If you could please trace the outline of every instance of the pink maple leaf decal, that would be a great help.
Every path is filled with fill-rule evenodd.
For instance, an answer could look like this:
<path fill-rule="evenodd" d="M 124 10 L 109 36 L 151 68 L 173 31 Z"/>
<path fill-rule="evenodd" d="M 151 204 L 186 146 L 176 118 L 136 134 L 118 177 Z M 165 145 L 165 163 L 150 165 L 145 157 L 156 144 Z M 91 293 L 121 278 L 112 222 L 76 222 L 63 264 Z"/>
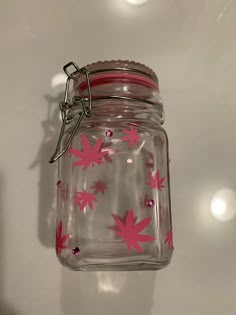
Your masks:
<path fill-rule="evenodd" d="M 74 165 L 72 166 L 84 166 L 83 168 L 84 170 L 88 168 L 91 164 L 91 166 L 95 166 L 95 162 L 97 164 L 101 164 L 103 163 L 102 158 L 106 156 L 108 152 L 106 151 L 101 152 L 102 140 L 101 138 L 98 139 L 94 145 L 95 146 L 91 149 L 89 142 L 85 135 L 81 135 L 81 142 L 83 149 L 83 151 L 78 150 L 70 147 L 69 152 L 70 152 L 74 155 L 80 159 L 72 164 Z"/>
<path fill-rule="evenodd" d="M 127 216 L 129 212 L 130 211 L 126 210 L 125 215 L 122 217 L 121 217 L 117 215 L 115 216 L 118 217 L 123 223 L 124 224 L 125 224 Z M 113 226 L 109 226 L 108 229 L 116 231 L 119 231 L 119 229 L 118 225 L 111 225 Z M 134 224 L 137 220 L 137 217 L 134 217 L 134 222 L 133 220 Z"/>
<path fill-rule="evenodd" d="M 161 171 L 157 170 L 155 175 L 153 177 L 151 173 L 148 174 L 148 176 L 150 181 L 145 183 L 153 189 L 154 188 L 155 188 L 160 191 L 165 187 L 163 184 L 163 183 L 165 179 L 165 177 L 160 178 L 160 172 Z"/>
<path fill-rule="evenodd" d="M 67 246 L 63 244 L 68 240 L 68 239 L 70 236 L 70 234 L 63 235 L 63 227 L 62 222 L 61 220 L 57 228 L 56 233 L 56 253 L 58 257 L 61 252 L 61 251 L 67 248 Z"/>
<path fill-rule="evenodd" d="M 171 229 L 166 235 L 165 243 L 167 243 L 168 247 L 168 249 L 171 249 L 173 246 L 173 233 Z"/>
<path fill-rule="evenodd" d="M 139 252 L 141 253 L 144 251 L 138 243 L 139 242 L 151 242 L 156 239 L 155 238 L 151 236 L 143 234 L 137 234 L 147 227 L 150 223 L 152 219 L 151 217 L 146 218 L 135 224 L 135 219 L 133 209 L 129 210 L 128 209 L 128 213 L 126 217 L 125 222 L 122 221 L 118 215 L 112 214 L 113 217 L 116 222 L 118 230 L 114 230 L 117 236 L 123 238 L 122 243 L 126 243 L 127 247 L 130 252 L 132 246 L 133 247 Z"/>
<path fill-rule="evenodd" d="M 92 186 L 91 187 L 92 190 L 93 188 L 94 192 L 95 195 L 99 193 L 99 192 L 103 194 L 104 194 L 105 190 L 109 189 L 108 188 L 106 184 L 102 181 L 98 180 L 99 181 L 94 181 Z"/>
<path fill-rule="evenodd" d="M 84 190 L 80 192 L 76 192 L 76 195 L 74 201 L 75 203 L 79 203 L 81 213 L 83 211 L 87 204 L 89 206 L 92 211 L 93 209 L 93 202 L 98 200 L 94 197 L 94 195 L 90 193 L 85 190 Z"/>
<path fill-rule="evenodd" d="M 121 130 L 126 134 L 128 134 L 120 139 L 122 140 L 120 141 L 129 141 L 128 146 L 131 147 L 135 142 L 137 146 L 138 144 L 139 146 L 140 137 L 137 132 L 137 129 L 132 126 L 130 126 L 130 130 L 125 129 Z"/>

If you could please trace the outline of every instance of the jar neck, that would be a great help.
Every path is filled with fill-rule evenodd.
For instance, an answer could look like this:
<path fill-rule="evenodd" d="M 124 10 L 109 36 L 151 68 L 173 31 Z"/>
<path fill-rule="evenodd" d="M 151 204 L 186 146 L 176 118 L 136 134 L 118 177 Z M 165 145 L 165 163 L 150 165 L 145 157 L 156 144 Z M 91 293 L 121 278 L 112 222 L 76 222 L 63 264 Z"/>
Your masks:
<path fill-rule="evenodd" d="M 89 117 L 85 118 L 82 122 L 87 123 L 90 121 L 96 121 L 97 119 L 108 120 L 132 120 L 133 122 L 138 121 L 148 121 L 153 122 L 161 125 L 164 121 L 163 108 L 156 105 L 130 100 L 109 99 L 107 100 L 102 99 L 100 100 L 93 100 L 91 112 Z"/>

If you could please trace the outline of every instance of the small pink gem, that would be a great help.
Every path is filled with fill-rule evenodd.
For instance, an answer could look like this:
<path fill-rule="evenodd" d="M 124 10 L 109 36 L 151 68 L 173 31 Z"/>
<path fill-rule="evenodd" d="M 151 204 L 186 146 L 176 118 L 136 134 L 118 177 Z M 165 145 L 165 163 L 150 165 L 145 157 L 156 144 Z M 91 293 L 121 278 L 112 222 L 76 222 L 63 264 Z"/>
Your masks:
<path fill-rule="evenodd" d="M 79 247 L 75 247 L 72 249 L 72 253 L 77 256 L 80 254 L 80 250 Z"/>
<path fill-rule="evenodd" d="M 106 133 L 106 135 L 108 138 L 113 136 L 113 131 L 111 130 L 107 130 Z"/>
<path fill-rule="evenodd" d="M 59 180 L 57 183 L 57 187 L 60 188 L 62 187 L 62 182 Z"/>
<path fill-rule="evenodd" d="M 147 203 L 148 207 L 154 207 L 155 203 L 155 201 L 153 200 L 149 200 Z"/>

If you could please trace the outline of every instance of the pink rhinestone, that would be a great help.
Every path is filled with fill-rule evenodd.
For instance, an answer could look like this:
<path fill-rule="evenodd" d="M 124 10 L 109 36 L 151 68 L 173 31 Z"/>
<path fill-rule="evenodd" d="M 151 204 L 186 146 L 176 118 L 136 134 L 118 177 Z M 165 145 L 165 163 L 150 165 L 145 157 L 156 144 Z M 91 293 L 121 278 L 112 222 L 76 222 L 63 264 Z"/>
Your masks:
<path fill-rule="evenodd" d="M 75 247 L 72 249 L 72 253 L 76 256 L 78 256 L 80 254 L 80 250 L 79 247 Z"/>
<path fill-rule="evenodd" d="M 113 131 L 111 130 L 107 130 L 106 133 L 106 135 L 108 138 L 113 136 Z"/>
<path fill-rule="evenodd" d="M 60 188 L 62 187 L 62 182 L 59 180 L 57 183 L 57 187 Z"/>
<path fill-rule="evenodd" d="M 155 201 L 153 200 L 149 200 L 147 203 L 148 207 L 154 207 L 155 203 Z"/>

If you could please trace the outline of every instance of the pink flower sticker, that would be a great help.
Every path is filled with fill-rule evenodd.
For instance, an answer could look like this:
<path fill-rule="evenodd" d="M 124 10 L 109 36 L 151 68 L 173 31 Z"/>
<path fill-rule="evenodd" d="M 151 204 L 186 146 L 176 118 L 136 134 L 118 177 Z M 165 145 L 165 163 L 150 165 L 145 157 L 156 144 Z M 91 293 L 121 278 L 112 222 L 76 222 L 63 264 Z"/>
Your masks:
<path fill-rule="evenodd" d="M 138 134 L 137 129 L 132 126 L 130 126 L 130 130 L 125 129 L 121 130 L 127 135 L 123 137 L 122 136 L 121 141 L 129 141 L 128 146 L 130 147 L 135 143 L 137 145 L 139 145 L 140 137 Z"/>
<path fill-rule="evenodd" d="M 104 193 L 106 192 L 104 191 L 108 189 L 108 188 L 106 184 L 102 181 L 100 180 L 96 180 L 98 181 L 94 181 L 92 187 L 91 185 L 91 189 L 95 190 L 94 191 L 94 195 L 95 195 L 99 193 L 105 194 Z"/>
<path fill-rule="evenodd" d="M 85 190 L 82 190 L 84 191 L 74 193 L 76 194 L 74 201 L 76 205 L 78 203 L 80 207 L 80 209 L 81 213 L 87 205 L 89 206 L 92 211 L 93 209 L 93 202 L 97 201 L 97 200 L 94 196 L 94 195 L 90 193 Z"/>
<path fill-rule="evenodd" d="M 67 246 L 63 244 L 68 240 L 68 239 L 70 236 L 70 234 L 63 235 L 63 227 L 62 222 L 61 220 L 57 228 L 56 233 L 56 253 L 58 257 L 61 252 L 61 251 L 67 248 Z"/>
<path fill-rule="evenodd" d="M 129 211 L 130 210 L 126 210 L 125 215 L 122 217 L 121 217 L 117 215 L 115 216 L 118 218 L 124 223 L 122 224 L 125 224 Z M 116 225 L 111 225 L 113 226 L 109 226 L 108 229 L 116 231 L 119 231 L 119 227 Z M 134 222 L 133 220 L 134 224 L 137 220 L 137 217 L 134 217 Z"/>
<path fill-rule="evenodd" d="M 160 178 L 160 172 L 158 169 L 153 177 L 151 173 L 148 174 L 148 177 L 150 181 L 145 183 L 153 189 L 156 189 L 160 191 L 165 187 L 163 184 L 163 183 L 165 179 L 165 177 Z"/>
<path fill-rule="evenodd" d="M 173 233 L 171 229 L 166 235 L 165 243 L 167 243 L 168 249 L 171 249 L 173 246 Z"/>
<path fill-rule="evenodd" d="M 95 166 L 95 164 L 101 164 L 103 163 L 102 158 L 106 156 L 108 152 L 106 151 L 101 152 L 102 140 L 101 138 L 98 139 L 94 145 L 95 146 L 91 149 L 89 142 L 85 135 L 81 135 L 81 142 L 83 150 L 83 151 L 78 150 L 73 148 L 69 149 L 69 152 L 73 154 L 75 156 L 79 158 L 79 160 L 73 163 L 73 166 L 84 166 L 83 170 L 87 169 L 90 166 Z"/>
<path fill-rule="evenodd" d="M 118 237 L 123 238 L 122 243 L 126 243 L 128 250 L 130 251 L 133 246 L 138 252 L 142 253 L 143 251 L 142 247 L 137 243 L 142 242 L 151 242 L 155 240 L 155 238 L 151 236 L 143 234 L 139 234 L 139 231 L 140 232 L 146 228 L 150 223 L 152 219 L 151 217 L 146 218 L 137 223 L 135 223 L 135 219 L 133 209 L 129 210 L 124 223 L 122 220 L 118 215 L 112 214 L 113 218 L 115 221 L 117 225 L 117 230 L 114 230 L 114 231 Z"/>

